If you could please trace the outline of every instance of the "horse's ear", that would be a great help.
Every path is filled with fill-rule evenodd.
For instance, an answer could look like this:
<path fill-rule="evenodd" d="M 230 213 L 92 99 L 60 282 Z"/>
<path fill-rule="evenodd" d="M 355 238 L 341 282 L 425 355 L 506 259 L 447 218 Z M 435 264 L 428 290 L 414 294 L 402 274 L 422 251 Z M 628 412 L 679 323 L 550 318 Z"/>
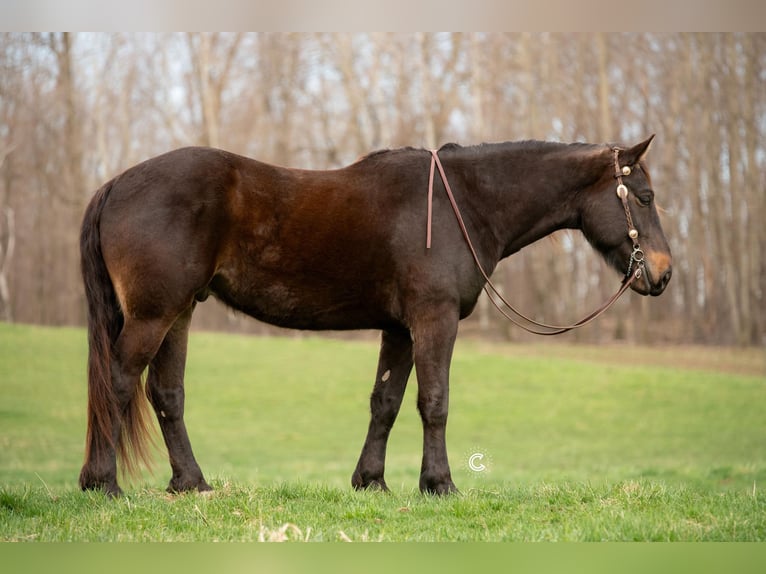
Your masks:
<path fill-rule="evenodd" d="M 653 133 L 651 136 L 644 141 L 626 150 L 621 153 L 621 163 L 624 165 L 629 165 L 631 166 L 636 164 L 645 157 L 655 136 Z"/>

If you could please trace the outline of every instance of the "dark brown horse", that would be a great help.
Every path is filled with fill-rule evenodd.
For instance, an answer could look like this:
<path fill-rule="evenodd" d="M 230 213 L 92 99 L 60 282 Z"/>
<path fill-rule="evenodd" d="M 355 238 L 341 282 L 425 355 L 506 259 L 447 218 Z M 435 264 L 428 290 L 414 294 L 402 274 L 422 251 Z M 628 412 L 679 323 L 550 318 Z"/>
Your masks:
<path fill-rule="evenodd" d="M 82 268 L 89 311 L 88 425 L 85 462 L 80 475 L 80 487 L 118 494 L 116 455 L 129 470 L 145 459 L 146 409 L 141 374 L 148 368 L 145 392 L 158 418 L 172 468 L 169 491 L 210 490 L 193 455 L 184 422 L 184 373 L 189 325 L 196 304 L 212 295 L 228 305 L 271 324 L 298 329 L 380 329 L 382 339 L 367 437 L 351 481 L 355 488 L 385 487 L 384 470 L 386 447 L 413 365 L 416 370 L 424 440 L 419 489 L 439 494 L 454 491 L 445 445 L 450 361 L 459 321 L 471 314 L 485 281 L 475 265 L 438 177 L 434 186 L 431 249 L 425 247 L 430 151 L 413 148 L 376 152 L 341 170 L 309 171 L 277 167 L 212 148 L 185 148 L 150 159 L 124 172 L 97 191 L 85 213 L 81 235 Z M 523 142 L 461 147 L 450 143 L 438 152 L 482 267 L 490 274 L 500 260 L 560 228 L 579 229 L 615 269 L 624 274 L 630 264 L 634 241 L 628 237 L 624 209 L 628 205 L 644 251 L 644 274 L 630 286 L 640 294 L 660 295 L 671 276 L 671 255 L 655 209 L 650 178 L 643 160 L 652 138 L 618 153 L 617 166 L 629 166 L 623 181 L 631 191 L 624 206 L 615 192 L 615 148 L 605 145 Z"/>

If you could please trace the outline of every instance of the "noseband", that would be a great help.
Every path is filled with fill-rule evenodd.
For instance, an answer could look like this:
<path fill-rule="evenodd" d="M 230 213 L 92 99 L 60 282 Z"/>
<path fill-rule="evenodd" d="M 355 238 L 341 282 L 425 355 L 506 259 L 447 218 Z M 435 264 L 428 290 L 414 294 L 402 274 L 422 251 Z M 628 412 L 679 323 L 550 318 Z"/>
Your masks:
<path fill-rule="evenodd" d="M 437 167 L 451 205 L 464 238 L 472 255 L 477 268 L 485 280 L 484 290 L 492 303 L 504 317 L 528 332 L 540 335 L 556 335 L 581 327 L 591 322 L 612 306 L 634 281 L 640 279 L 644 271 L 644 254 L 638 242 L 638 232 L 633 223 L 628 200 L 628 189 L 621 179 L 632 171 L 630 166 L 619 167 L 619 156 L 620 148 L 616 147 L 612 149 L 614 155 L 615 177 L 618 183 L 616 191 L 625 211 L 629 237 L 633 244 L 633 248 L 625 277 L 618 291 L 603 305 L 580 320 L 570 325 L 564 326 L 550 325 L 533 320 L 516 310 L 502 295 L 492 282 L 483 267 L 471 240 L 448 181 L 437 150 L 431 150 L 431 156 L 427 209 L 427 229 L 426 248 L 430 249 L 431 245 L 433 188 L 435 169 Z M 504 308 L 497 300 L 503 303 Z"/>

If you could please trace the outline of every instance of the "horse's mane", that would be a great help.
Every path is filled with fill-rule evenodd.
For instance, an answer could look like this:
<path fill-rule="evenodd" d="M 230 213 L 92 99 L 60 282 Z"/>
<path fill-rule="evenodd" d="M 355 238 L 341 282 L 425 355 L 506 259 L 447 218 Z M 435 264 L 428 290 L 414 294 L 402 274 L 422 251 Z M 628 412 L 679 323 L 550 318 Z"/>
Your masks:
<path fill-rule="evenodd" d="M 439 153 L 456 153 L 468 158 L 475 157 L 484 157 L 491 153 L 514 152 L 543 153 L 566 152 L 579 153 L 590 150 L 604 149 L 604 144 L 594 144 L 578 142 L 574 143 L 566 143 L 537 140 L 521 140 L 519 141 L 490 142 L 468 145 L 463 145 L 453 142 L 446 143 L 437 149 Z M 408 147 L 378 149 L 360 157 L 355 163 L 359 163 L 372 160 L 388 158 L 395 155 L 417 151 L 427 151 L 426 148 Z"/>
<path fill-rule="evenodd" d="M 469 154 L 476 154 L 481 155 L 495 151 L 549 152 L 556 151 L 570 151 L 574 152 L 603 147 L 597 144 L 584 143 L 580 142 L 570 143 L 536 140 L 522 140 L 518 141 L 488 142 L 465 146 L 452 142 L 443 145 L 438 149 L 445 152 L 458 151 Z"/>

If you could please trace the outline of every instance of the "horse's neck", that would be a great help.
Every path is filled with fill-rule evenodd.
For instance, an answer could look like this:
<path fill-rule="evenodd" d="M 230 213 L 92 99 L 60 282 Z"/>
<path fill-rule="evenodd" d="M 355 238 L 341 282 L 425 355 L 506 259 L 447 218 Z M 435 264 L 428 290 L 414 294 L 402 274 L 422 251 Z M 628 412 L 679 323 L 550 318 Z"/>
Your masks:
<path fill-rule="evenodd" d="M 594 184 L 601 175 L 601 168 L 591 167 L 587 155 L 562 147 L 541 150 L 538 154 L 511 148 L 488 156 L 486 162 L 476 161 L 476 169 L 482 171 L 481 176 L 476 178 L 482 189 L 478 190 L 486 211 L 488 228 L 495 237 L 500 259 L 509 255 L 557 230 L 567 228 L 579 228 L 579 213 L 578 202 L 582 200 L 581 191 Z"/>

